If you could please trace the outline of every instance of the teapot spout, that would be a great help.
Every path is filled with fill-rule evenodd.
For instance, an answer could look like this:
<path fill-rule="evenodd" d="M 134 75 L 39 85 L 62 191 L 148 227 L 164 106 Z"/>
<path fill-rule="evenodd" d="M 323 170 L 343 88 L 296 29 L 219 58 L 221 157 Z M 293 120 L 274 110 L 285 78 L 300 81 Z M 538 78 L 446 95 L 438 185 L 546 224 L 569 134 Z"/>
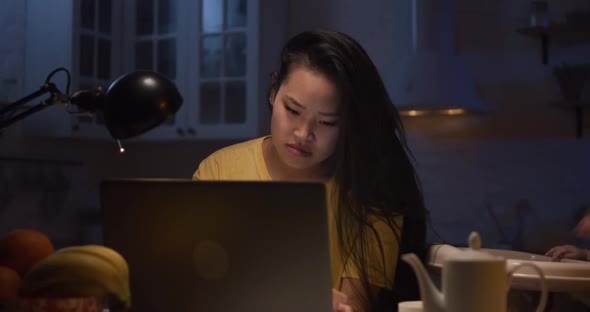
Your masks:
<path fill-rule="evenodd" d="M 445 312 L 444 295 L 439 291 L 430 278 L 420 259 L 413 253 L 401 255 L 401 259 L 409 264 L 414 270 L 420 289 L 420 294 L 424 309 L 424 311 L 433 312 Z"/>

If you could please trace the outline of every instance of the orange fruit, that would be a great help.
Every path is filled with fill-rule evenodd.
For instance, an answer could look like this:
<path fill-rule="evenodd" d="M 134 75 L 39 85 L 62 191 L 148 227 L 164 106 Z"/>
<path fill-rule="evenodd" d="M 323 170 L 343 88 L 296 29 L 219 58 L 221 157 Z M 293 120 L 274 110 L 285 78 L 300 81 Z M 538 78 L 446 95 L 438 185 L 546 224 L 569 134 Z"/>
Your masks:
<path fill-rule="evenodd" d="M 0 266 L 0 300 L 5 299 L 9 299 L 18 297 L 19 289 L 21 283 L 21 279 L 18 273 L 14 270 L 8 267 L 4 266 Z"/>
<path fill-rule="evenodd" d="M 28 270 L 39 261 L 51 254 L 55 251 L 53 244 L 45 234 L 36 230 L 28 229 L 17 229 L 0 238 L 0 266 L 5 266 L 11 268 L 19 274 L 21 278 L 25 275 Z"/>

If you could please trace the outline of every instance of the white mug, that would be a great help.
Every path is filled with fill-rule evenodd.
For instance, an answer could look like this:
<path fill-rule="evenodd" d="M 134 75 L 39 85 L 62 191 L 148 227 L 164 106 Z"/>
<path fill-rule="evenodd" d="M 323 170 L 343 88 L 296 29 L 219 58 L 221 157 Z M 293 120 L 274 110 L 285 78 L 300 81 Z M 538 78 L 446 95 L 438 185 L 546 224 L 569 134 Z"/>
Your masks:
<path fill-rule="evenodd" d="M 405 301 L 403 302 L 399 302 L 398 305 L 398 312 L 422 312 L 423 308 L 422 301 Z"/>

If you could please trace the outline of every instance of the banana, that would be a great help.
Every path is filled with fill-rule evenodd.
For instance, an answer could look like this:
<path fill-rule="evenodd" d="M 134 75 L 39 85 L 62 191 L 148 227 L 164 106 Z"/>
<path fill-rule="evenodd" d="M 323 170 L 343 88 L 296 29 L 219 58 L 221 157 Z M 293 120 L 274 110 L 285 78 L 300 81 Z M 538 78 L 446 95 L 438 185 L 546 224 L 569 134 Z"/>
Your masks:
<path fill-rule="evenodd" d="M 129 274 L 127 264 L 123 257 L 113 250 L 103 246 L 91 245 L 69 247 L 59 250 L 42 260 L 31 268 L 24 277 L 21 289 L 21 293 L 26 296 L 58 296 L 62 297 L 81 296 L 113 297 L 127 308 L 131 303 L 131 296 L 129 286 Z"/>
<path fill-rule="evenodd" d="M 73 246 L 60 249 L 57 252 L 87 253 L 100 257 L 104 260 L 112 264 L 118 271 L 121 276 L 127 280 L 129 279 L 129 270 L 128 265 L 125 259 L 119 253 L 112 249 L 108 247 L 101 245 L 94 245 L 93 244 L 89 245 Z"/>

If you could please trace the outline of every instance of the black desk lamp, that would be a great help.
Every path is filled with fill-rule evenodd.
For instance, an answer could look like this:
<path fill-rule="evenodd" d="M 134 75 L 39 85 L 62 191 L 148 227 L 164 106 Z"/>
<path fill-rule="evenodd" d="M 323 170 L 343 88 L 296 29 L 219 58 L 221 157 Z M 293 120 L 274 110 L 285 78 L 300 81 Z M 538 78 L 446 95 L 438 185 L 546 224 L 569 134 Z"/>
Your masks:
<path fill-rule="evenodd" d="M 0 130 L 46 107 L 57 104 L 71 104 L 76 105 L 81 113 L 94 113 L 101 110 L 104 114 L 105 125 L 113 138 L 118 140 L 137 136 L 159 125 L 174 115 L 182 104 L 182 98 L 175 85 L 168 79 L 159 73 L 147 71 L 138 71 L 125 74 L 118 78 L 110 85 L 105 93 L 102 89 L 77 91 L 73 95 L 68 96 L 70 85 L 70 73 L 64 68 L 58 68 L 49 74 L 43 86 L 38 90 L 0 109 L 0 117 L 10 113 L 10 117 L 5 120 L 0 120 Z M 62 93 L 50 80 L 54 74 L 63 70 L 67 75 L 66 95 Z M 49 92 L 49 97 L 38 104 L 24 111 L 14 115 L 20 106 Z M 77 113 L 69 110 L 70 113 Z"/>

